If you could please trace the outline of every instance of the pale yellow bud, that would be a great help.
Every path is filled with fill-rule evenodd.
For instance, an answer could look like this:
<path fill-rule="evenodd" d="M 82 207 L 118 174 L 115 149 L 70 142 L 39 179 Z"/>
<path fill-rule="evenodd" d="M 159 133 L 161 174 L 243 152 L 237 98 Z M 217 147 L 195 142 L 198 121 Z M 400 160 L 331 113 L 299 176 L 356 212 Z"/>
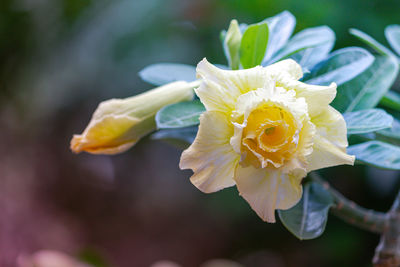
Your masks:
<path fill-rule="evenodd" d="M 228 53 L 229 57 L 229 64 L 233 70 L 235 70 L 239 69 L 240 60 L 239 56 L 239 52 L 242 36 L 237 20 L 232 20 L 228 29 L 224 43 L 224 46 Z"/>
<path fill-rule="evenodd" d="M 197 86 L 198 82 L 189 83 L 181 81 L 165 85 L 135 96 L 124 99 L 113 99 L 102 102 L 95 111 L 89 124 L 81 135 L 74 135 L 71 141 L 71 150 L 77 153 L 84 151 L 95 154 L 115 154 L 123 152 L 130 148 L 144 136 L 155 130 L 156 126 L 154 118 L 158 110 L 167 105 L 189 100 L 193 99 L 193 88 Z"/>

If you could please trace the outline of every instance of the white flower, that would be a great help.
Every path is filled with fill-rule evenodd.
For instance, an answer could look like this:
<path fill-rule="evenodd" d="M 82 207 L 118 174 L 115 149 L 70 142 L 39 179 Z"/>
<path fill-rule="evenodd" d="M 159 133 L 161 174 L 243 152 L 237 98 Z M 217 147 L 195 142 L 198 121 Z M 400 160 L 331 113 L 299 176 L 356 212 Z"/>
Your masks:
<path fill-rule="evenodd" d="M 268 222 L 275 222 L 275 209 L 289 209 L 299 201 L 302 195 L 301 181 L 310 171 L 331 166 L 354 163 L 354 156 L 346 155 L 347 139 L 347 131 L 345 122 L 341 114 L 329 105 L 336 95 L 336 85 L 324 86 L 309 85 L 298 81 L 302 76 L 301 67 L 292 60 L 285 60 L 267 67 L 258 66 L 248 70 L 229 71 L 218 69 L 205 59 L 198 64 L 197 74 L 202 80 L 201 86 L 195 91 L 207 110 L 201 117 L 198 134 L 193 144 L 183 152 L 180 163 L 180 169 L 191 169 L 195 172 L 191 178 L 192 183 L 204 192 L 209 193 L 236 185 L 242 197 L 248 201 L 251 206 L 262 219 Z"/>

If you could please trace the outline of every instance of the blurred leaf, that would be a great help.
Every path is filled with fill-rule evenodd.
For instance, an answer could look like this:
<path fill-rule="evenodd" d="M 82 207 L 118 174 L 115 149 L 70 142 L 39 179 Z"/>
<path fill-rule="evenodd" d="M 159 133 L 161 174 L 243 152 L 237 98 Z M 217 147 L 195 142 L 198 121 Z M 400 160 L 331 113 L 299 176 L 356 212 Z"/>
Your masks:
<path fill-rule="evenodd" d="M 390 88 L 394 82 L 398 72 L 398 65 L 397 60 L 392 57 L 386 56 L 377 56 L 371 66 L 361 74 L 352 80 L 345 83 L 338 87 L 337 95 L 331 105 L 341 112 L 347 112 L 371 108 L 375 107 Z"/>
<path fill-rule="evenodd" d="M 272 56 L 284 46 L 289 39 L 292 34 L 296 24 L 296 18 L 288 11 L 284 11 L 274 16 L 266 19 L 263 21 L 268 23 L 269 31 L 269 38 L 268 42 L 267 49 L 263 62 L 267 62 Z"/>
<path fill-rule="evenodd" d="M 348 154 L 356 156 L 356 160 L 365 164 L 384 169 L 393 170 L 400 170 L 400 148 L 396 146 L 386 143 L 379 141 L 370 141 L 363 143 L 359 144 L 348 147 L 347 152 Z"/>
<path fill-rule="evenodd" d="M 224 46 L 225 38 L 226 38 L 227 30 L 222 30 L 220 33 L 220 40 L 223 46 Z M 229 56 L 225 53 L 227 52 L 224 48 L 225 56 L 227 57 Z"/>
<path fill-rule="evenodd" d="M 224 37 L 223 48 L 224 46 L 224 52 L 228 60 L 229 65 L 233 71 L 239 69 L 240 65 L 239 50 L 240 48 L 242 35 L 240 31 L 238 23 L 236 20 L 232 20 L 230 24 L 229 28 Z"/>
<path fill-rule="evenodd" d="M 302 50 L 326 44 L 332 41 L 332 35 L 326 30 L 327 26 L 321 26 L 319 27 L 309 28 L 302 31 L 296 34 L 287 42 L 285 46 L 280 49 L 273 57 L 272 59 L 267 62 L 263 62 L 263 65 L 267 65 L 286 58 Z"/>
<path fill-rule="evenodd" d="M 326 26 L 322 26 L 320 29 L 322 35 L 326 36 L 328 42 L 313 47 L 302 50 L 290 56 L 294 60 L 302 66 L 303 68 L 310 69 L 318 63 L 325 59 L 329 54 L 333 47 L 335 42 L 335 34 L 330 28 Z"/>
<path fill-rule="evenodd" d="M 157 124 L 157 128 L 161 129 L 174 128 L 179 128 L 191 126 L 199 124 L 199 118 L 201 114 L 205 111 L 204 105 L 198 100 L 187 102 L 182 102 L 166 106 L 159 110 L 155 118 Z"/>
<path fill-rule="evenodd" d="M 390 25 L 385 28 L 385 35 L 390 45 L 397 54 L 400 55 L 400 25 Z"/>
<path fill-rule="evenodd" d="M 240 61 L 244 69 L 251 68 L 261 64 L 264 57 L 267 46 L 268 40 L 269 31 L 267 23 L 262 23 L 251 25 L 247 28 L 242 37 L 240 48 Z"/>
<path fill-rule="evenodd" d="M 385 96 L 381 99 L 380 104 L 384 106 L 395 110 L 400 111 L 400 95 L 397 93 L 393 91 L 388 91 Z"/>
<path fill-rule="evenodd" d="M 90 264 L 90 266 L 97 267 L 105 267 L 109 266 L 104 259 L 104 257 L 99 253 L 97 251 L 90 248 L 87 248 L 85 249 L 79 253 L 78 258 L 80 260 L 85 263 Z"/>
<path fill-rule="evenodd" d="M 153 134 L 152 134 L 150 138 L 154 140 L 161 140 L 166 142 L 179 148 L 184 149 L 188 147 L 194 140 L 197 134 L 198 127 L 197 126 L 193 126 L 191 127 L 175 129 L 166 129 L 160 130 Z"/>
<path fill-rule="evenodd" d="M 306 239 L 313 239 L 319 237 L 324 232 L 328 217 L 329 208 L 334 204 L 333 199 L 329 192 L 324 189 L 320 184 L 314 183 L 308 183 L 304 186 L 304 190 L 302 198 L 294 207 L 288 210 L 278 210 L 279 216 L 285 227 L 294 235 L 301 240 Z"/>
<path fill-rule="evenodd" d="M 367 34 L 359 30 L 355 29 L 351 29 L 349 30 L 350 34 L 351 34 L 355 36 L 368 45 L 376 51 L 382 55 L 393 55 L 393 53 L 387 48 L 378 42 L 373 38 Z"/>
<path fill-rule="evenodd" d="M 381 109 L 371 109 L 367 110 L 364 110 L 346 113 L 342 114 L 345 120 L 347 125 L 347 134 L 357 134 L 373 132 L 384 129 L 392 127 L 393 121 L 393 117 Z"/>
<path fill-rule="evenodd" d="M 394 119 L 392 127 L 388 129 L 382 130 L 376 133 L 377 137 L 382 140 L 396 145 L 400 145 L 400 121 L 396 119 Z"/>
<path fill-rule="evenodd" d="M 328 58 L 323 61 L 319 63 L 312 69 L 310 73 L 305 76 L 303 80 L 310 84 L 323 85 L 328 85 L 334 82 L 338 85 L 340 85 L 352 79 L 361 73 L 371 65 L 374 60 L 374 58 L 369 52 L 364 49 L 356 47 L 350 47 L 338 50 L 331 54 Z"/>
<path fill-rule="evenodd" d="M 139 72 L 139 76 L 145 81 L 149 83 L 157 86 L 162 85 L 176 81 L 184 81 L 191 82 L 196 80 L 196 68 L 193 66 L 183 64 L 173 63 L 157 63 L 146 67 Z"/>

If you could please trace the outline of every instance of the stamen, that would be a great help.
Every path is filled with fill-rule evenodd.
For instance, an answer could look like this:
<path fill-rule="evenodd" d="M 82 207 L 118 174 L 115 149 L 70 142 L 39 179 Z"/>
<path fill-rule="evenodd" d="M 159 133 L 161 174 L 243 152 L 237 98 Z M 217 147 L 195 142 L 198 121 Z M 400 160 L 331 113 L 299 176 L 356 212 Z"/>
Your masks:
<path fill-rule="evenodd" d="M 268 127 L 270 128 L 266 128 L 264 131 L 264 132 L 266 135 L 270 135 L 274 133 L 275 131 L 275 127 Z"/>

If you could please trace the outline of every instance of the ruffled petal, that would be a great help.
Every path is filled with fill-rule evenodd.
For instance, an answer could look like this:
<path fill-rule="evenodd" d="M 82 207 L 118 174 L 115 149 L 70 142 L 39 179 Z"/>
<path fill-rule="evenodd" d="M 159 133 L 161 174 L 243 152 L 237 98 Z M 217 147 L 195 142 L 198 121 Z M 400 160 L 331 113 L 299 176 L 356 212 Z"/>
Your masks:
<path fill-rule="evenodd" d="M 229 143 L 230 138 L 233 134 L 233 125 L 229 120 L 229 116 L 223 113 L 215 111 L 207 111 L 201 115 L 199 130 L 195 140 L 191 146 L 181 154 L 180 169 L 191 169 L 195 172 L 191 178 L 191 182 L 202 191 L 206 193 L 214 192 L 234 185 L 235 183 L 233 179 L 236 166 L 240 157 L 233 149 Z"/>
<path fill-rule="evenodd" d="M 233 71 L 220 69 L 211 64 L 204 58 L 197 66 L 197 76 L 203 80 L 199 88 L 195 90 L 202 103 L 204 104 L 207 110 L 212 110 L 225 112 L 229 112 L 234 109 L 237 99 L 240 95 L 249 91 L 264 87 L 264 84 L 271 79 L 265 74 L 265 70 L 260 66 L 250 69 Z"/>
<path fill-rule="evenodd" d="M 292 158 L 287 162 L 285 164 L 281 169 L 286 173 L 299 169 L 306 171 L 307 169 L 308 160 L 307 158 L 313 151 L 313 138 L 316 132 L 316 126 L 308 120 L 304 120 L 302 128 L 299 135 L 299 138 L 296 152 Z"/>
<path fill-rule="evenodd" d="M 285 78 L 277 79 L 277 86 L 281 86 L 287 90 L 292 90 L 296 91 L 297 98 L 304 97 L 308 105 L 308 109 L 310 117 L 316 116 L 320 113 L 332 102 L 336 95 L 336 87 L 337 87 L 335 83 L 330 84 L 329 86 L 325 86 L 311 85 L 294 80 Z"/>
<path fill-rule="evenodd" d="M 303 73 L 301 67 L 298 63 L 291 59 L 286 59 L 273 64 L 266 67 L 265 70 L 267 74 L 272 76 L 273 78 L 278 79 L 284 75 L 289 75 L 290 79 L 298 80 L 303 77 Z"/>
<path fill-rule="evenodd" d="M 301 179 L 305 176 L 305 172 L 297 172 L 289 174 L 283 174 L 281 171 L 269 169 L 254 168 L 253 166 L 243 167 L 238 164 L 235 175 L 235 180 L 241 196 L 249 203 L 252 208 L 264 221 L 272 223 L 275 222 L 275 209 L 288 209 L 292 207 L 301 199 L 302 193 Z"/>

